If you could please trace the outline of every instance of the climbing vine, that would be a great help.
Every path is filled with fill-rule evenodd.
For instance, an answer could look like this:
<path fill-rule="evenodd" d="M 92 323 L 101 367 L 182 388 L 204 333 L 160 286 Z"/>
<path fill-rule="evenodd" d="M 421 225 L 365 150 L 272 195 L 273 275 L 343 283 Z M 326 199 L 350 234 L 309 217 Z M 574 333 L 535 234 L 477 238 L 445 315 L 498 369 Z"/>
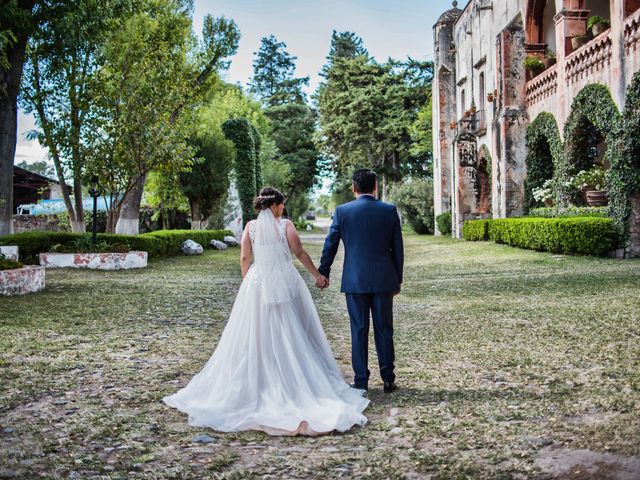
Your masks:
<path fill-rule="evenodd" d="M 255 126 L 251 122 L 251 132 L 253 139 L 254 149 L 253 153 L 254 157 L 255 173 L 256 195 L 263 186 L 262 168 L 261 161 L 261 151 L 262 143 L 261 136 L 259 132 Z"/>
<path fill-rule="evenodd" d="M 551 113 L 541 112 L 528 127 L 526 137 L 528 152 L 526 159 L 527 177 L 525 181 L 525 207 L 527 211 L 542 205 L 533 198 L 533 190 L 542 187 L 547 180 L 553 179 L 558 165 L 564 162 L 564 147 L 556 120 Z M 559 189 L 556 180 L 556 192 Z"/>
<path fill-rule="evenodd" d="M 601 84 L 591 84 L 582 89 L 574 99 L 569 117 L 566 122 L 564 131 L 565 143 L 565 161 L 561 163 L 557 173 L 559 192 L 559 204 L 566 206 L 570 198 L 567 185 L 568 178 L 581 170 L 590 168 L 593 163 L 588 151 L 591 132 L 594 127 L 602 136 L 606 143 L 605 159 L 610 165 L 607 182 L 610 205 L 609 214 L 613 219 L 618 233 L 622 236 L 626 235 L 625 223 L 629 213 L 628 208 L 629 198 L 627 192 L 632 179 L 625 171 L 627 161 L 621 145 L 623 129 L 622 118 L 608 88 Z"/>
<path fill-rule="evenodd" d="M 609 206 L 609 214 L 614 220 L 617 230 L 622 236 L 621 238 L 626 239 L 628 234 L 627 227 L 628 218 L 631 212 L 630 199 L 632 195 L 640 190 L 640 71 L 634 75 L 627 91 L 625 105 L 622 118 L 621 134 L 615 148 L 619 153 L 610 157 L 611 167 L 608 178 Z"/>
<path fill-rule="evenodd" d="M 256 171 L 256 166 L 255 143 L 252 124 L 247 119 L 241 118 L 230 119 L 223 123 L 222 128 L 224 134 L 228 139 L 234 143 L 236 151 L 236 163 L 235 167 L 239 197 L 243 215 L 244 224 L 255 217 L 255 212 L 253 208 L 253 200 L 257 192 L 256 180 L 257 176 Z"/>

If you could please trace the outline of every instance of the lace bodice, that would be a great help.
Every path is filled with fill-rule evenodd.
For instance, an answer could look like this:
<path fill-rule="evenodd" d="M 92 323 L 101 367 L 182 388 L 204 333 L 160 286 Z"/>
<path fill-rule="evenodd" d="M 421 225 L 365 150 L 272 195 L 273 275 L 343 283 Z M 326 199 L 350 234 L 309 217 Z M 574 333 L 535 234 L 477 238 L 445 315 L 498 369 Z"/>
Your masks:
<path fill-rule="evenodd" d="M 286 220 L 282 219 L 278 221 L 278 231 L 281 241 L 287 244 L 286 227 Z M 255 241 L 256 227 L 256 220 L 251 220 L 248 224 L 249 232 L 249 236 L 253 247 Z"/>

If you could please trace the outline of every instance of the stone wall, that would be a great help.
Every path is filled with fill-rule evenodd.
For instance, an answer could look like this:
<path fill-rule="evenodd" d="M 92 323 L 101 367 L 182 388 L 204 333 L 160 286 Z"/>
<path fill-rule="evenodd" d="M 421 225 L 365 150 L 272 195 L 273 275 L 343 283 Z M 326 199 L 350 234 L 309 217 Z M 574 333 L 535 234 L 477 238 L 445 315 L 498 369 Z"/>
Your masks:
<path fill-rule="evenodd" d="M 22 295 L 39 291 L 45 288 L 45 269 L 40 266 L 28 266 L 18 269 L 0 271 L 0 296 Z"/>
<path fill-rule="evenodd" d="M 13 215 L 14 228 L 14 232 L 19 233 L 33 231 L 65 231 L 65 228 L 60 226 L 57 216 L 53 215 Z"/>

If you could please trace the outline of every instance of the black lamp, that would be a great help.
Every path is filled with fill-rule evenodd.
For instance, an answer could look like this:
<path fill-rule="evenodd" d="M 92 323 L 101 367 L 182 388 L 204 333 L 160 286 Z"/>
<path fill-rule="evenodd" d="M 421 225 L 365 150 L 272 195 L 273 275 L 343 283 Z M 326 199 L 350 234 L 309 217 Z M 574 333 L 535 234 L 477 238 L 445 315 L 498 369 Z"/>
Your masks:
<path fill-rule="evenodd" d="M 91 187 L 89 191 L 90 196 L 93 198 L 92 226 L 92 243 L 95 248 L 97 241 L 97 200 L 100 194 L 97 175 L 91 178 Z"/>

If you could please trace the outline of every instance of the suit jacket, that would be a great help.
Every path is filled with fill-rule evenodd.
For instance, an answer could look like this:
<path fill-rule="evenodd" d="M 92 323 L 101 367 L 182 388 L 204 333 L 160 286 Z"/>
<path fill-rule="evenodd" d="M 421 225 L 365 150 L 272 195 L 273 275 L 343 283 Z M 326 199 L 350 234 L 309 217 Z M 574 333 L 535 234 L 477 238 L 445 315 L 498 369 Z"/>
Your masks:
<path fill-rule="evenodd" d="M 345 293 L 384 293 L 398 291 L 403 280 L 404 251 L 400 220 L 395 206 L 380 201 L 369 195 L 362 195 L 358 199 L 337 207 L 329 233 L 325 241 L 319 272 L 329 279 L 330 269 L 338 249 L 340 240 L 342 240 L 345 250 L 341 289 Z"/>

